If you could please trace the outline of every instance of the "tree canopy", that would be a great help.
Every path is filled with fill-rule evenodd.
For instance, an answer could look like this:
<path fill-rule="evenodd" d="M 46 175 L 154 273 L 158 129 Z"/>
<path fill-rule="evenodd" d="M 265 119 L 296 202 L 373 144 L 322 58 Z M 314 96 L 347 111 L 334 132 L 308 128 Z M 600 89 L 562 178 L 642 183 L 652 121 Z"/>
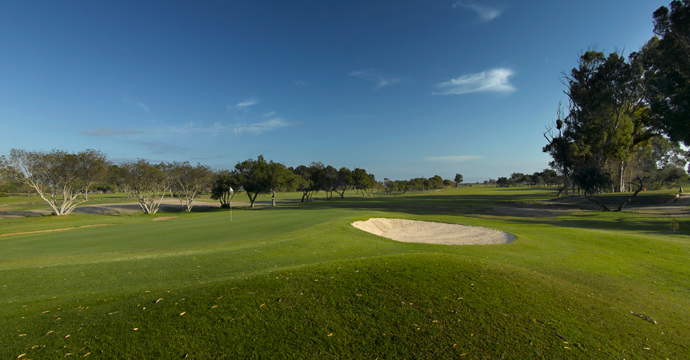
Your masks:
<path fill-rule="evenodd" d="M 654 32 L 659 38 L 652 38 L 637 56 L 640 60 L 645 73 L 646 98 L 650 105 L 652 111 L 659 120 L 658 128 L 673 140 L 683 142 L 686 146 L 690 146 L 690 100 L 690 0 L 672 1 L 669 8 L 662 6 L 653 13 L 654 23 Z"/>
<path fill-rule="evenodd" d="M 60 150 L 53 150 L 49 152 L 29 151 L 12 149 L 6 161 L 6 167 L 12 171 L 21 182 L 31 187 L 51 208 L 56 216 L 71 214 L 77 205 L 87 200 L 87 194 L 91 185 L 96 181 L 105 176 L 108 162 L 104 154 L 98 151 L 89 149 L 75 154 Z"/>

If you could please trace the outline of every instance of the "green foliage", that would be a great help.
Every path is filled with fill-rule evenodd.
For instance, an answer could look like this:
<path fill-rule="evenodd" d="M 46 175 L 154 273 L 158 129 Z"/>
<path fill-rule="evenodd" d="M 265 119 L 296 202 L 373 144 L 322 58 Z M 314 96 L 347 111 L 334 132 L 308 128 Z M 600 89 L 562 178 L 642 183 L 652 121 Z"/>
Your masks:
<path fill-rule="evenodd" d="M 259 155 L 256 160 L 250 159 L 237 163 L 235 167 L 236 176 L 242 188 L 247 194 L 250 202 L 252 208 L 259 194 L 273 194 L 273 206 L 275 206 L 275 193 L 288 187 L 293 187 L 296 182 L 292 173 L 282 164 L 271 161 L 267 162 L 262 155 Z"/>
<path fill-rule="evenodd" d="M 228 170 L 221 170 L 214 175 L 211 191 L 211 199 L 219 200 L 222 208 L 230 208 L 230 204 L 235 194 L 240 191 L 241 183 L 236 173 Z"/>
<path fill-rule="evenodd" d="M 56 215 L 69 215 L 78 204 L 87 200 L 90 187 L 105 176 L 109 162 L 104 154 L 98 151 L 89 149 L 76 153 L 70 153 L 60 150 L 54 150 L 50 152 L 28 151 L 16 149 L 11 149 L 9 157 L 3 163 L 3 168 L 19 181 L 34 190 L 51 208 Z"/>
<path fill-rule="evenodd" d="M 663 6 L 654 12 L 654 31 L 661 39 L 652 38 L 637 56 L 645 70 L 646 98 L 651 105 L 652 110 L 659 119 L 659 123 L 657 127 L 675 141 L 682 141 L 686 146 L 690 144 L 690 122 L 686 119 L 690 118 L 690 56 L 690 0 L 672 1 L 669 8 Z"/>
<path fill-rule="evenodd" d="M 151 164 L 143 158 L 136 162 L 132 162 L 121 164 L 119 171 L 121 180 L 130 196 L 136 198 L 141 210 L 146 214 L 154 214 L 158 212 L 161 202 L 172 186 L 173 179 L 170 175 L 170 165 L 162 162 L 158 164 Z"/>
<path fill-rule="evenodd" d="M 457 172 L 454 178 L 454 181 L 457 188 L 463 181 L 463 175 L 458 173 Z"/>
<path fill-rule="evenodd" d="M 375 186 L 376 182 L 375 178 L 373 174 L 368 174 L 365 169 L 355 168 L 352 172 L 352 179 L 353 185 L 356 189 L 360 190 L 363 197 L 365 194 L 365 190 L 369 189 Z"/>
<path fill-rule="evenodd" d="M 194 198 L 208 188 L 213 179 L 213 172 L 210 167 L 198 163 L 196 166 L 189 165 L 189 162 L 173 162 L 169 167 L 169 175 L 171 178 L 171 195 L 178 198 L 183 209 L 188 212 L 192 210 Z"/>
<path fill-rule="evenodd" d="M 573 179 L 578 186 L 584 190 L 587 195 L 591 195 L 602 192 L 613 185 L 613 181 L 610 174 L 603 171 L 599 168 L 595 167 L 580 168 L 573 176 Z"/>

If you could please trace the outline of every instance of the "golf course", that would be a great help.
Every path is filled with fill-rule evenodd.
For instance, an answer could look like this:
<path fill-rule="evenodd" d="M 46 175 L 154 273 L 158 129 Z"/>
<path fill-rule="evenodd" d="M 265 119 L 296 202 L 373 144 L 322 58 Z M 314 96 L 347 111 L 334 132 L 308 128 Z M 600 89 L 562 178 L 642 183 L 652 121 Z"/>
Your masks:
<path fill-rule="evenodd" d="M 316 195 L 314 202 L 300 203 L 298 193 L 279 193 L 277 207 L 261 206 L 271 201 L 263 194 L 253 210 L 243 203 L 246 197 L 236 196 L 231 211 L 206 198 L 191 213 L 164 207 L 154 215 L 122 210 L 132 202 L 122 194 L 90 195 L 88 212 L 77 209 L 69 216 L 42 216 L 39 212 L 49 210 L 37 196 L 0 197 L 0 359 L 53 359 L 76 358 L 123 359 L 268 359 L 277 358 L 312 359 L 690 359 L 690 209 L 683 196 L 676 199 L 677 189 L 644 192 L 622 212 L 601 212 L 574 197 L 558 198 L 556 188 L 474 186 L 396 195 L 379 194 L 363 197 L 349 191 L 343 199 L 326 200 Z M 489 245 L 450 245 L 396 241 L 355 228 L 352 223 L 373 218 L 416 220 L 494 229 L 515 236 L 513 241 Z"/>

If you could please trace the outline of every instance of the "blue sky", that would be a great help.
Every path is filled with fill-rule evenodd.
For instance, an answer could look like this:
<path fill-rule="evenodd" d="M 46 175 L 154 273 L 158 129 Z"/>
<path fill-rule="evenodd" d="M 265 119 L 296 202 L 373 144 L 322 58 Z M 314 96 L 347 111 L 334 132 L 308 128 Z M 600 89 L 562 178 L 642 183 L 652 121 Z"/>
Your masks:
<path fill-rule="evenodd" d="M 2 127 L 0 154 L 8 154 L 10 149 L 78 151 L 89 148 L 101 150 L 114 162 L 133 160 L 200 162 L 218 169 L 232 168 L 237 162 L 263 154 L 266 158 L 292 166 L 318 161 L 337 167 L 365 168 L 380 180 L 439 175 L 451 179 L 459 171 L 467 182 L 546 169 L 549 159 L 542 151 L 544 127 L 554 119 L 559 101 L 565 101 L 560 73 L 574 68 L 578 55 L 587 49 L 637 51 L 652 35 L 652 12 L 669 1 L 479 1 L 463 0 L 405 1 L 139 1 L 6 1 L 0 11 L 0 116 Z"/>

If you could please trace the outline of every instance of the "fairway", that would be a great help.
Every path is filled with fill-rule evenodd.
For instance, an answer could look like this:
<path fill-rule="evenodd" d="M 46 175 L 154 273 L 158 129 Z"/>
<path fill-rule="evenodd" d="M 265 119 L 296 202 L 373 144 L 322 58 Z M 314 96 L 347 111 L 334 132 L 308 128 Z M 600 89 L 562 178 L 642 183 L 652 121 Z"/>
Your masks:
<path fill-rule="evenodd" d="M 415 194 L 356 197 L 300 203 L 296 194 L 285 194 L 277 207 L 236 208 L 231 212 L 212 208 L 191 212 L 165 212 L 150 216 L 132 213 L 112 215 L 81 214 L 0 219 L 0 235 L 57 229 L 69 230 L 0 236 L 0 359 L 101 358 L 109 359 L 208 358 L 429 359 L 449 358 L 486 359 L 563 358 L 690 359 L 690 261 L 690 224 L 684 207 L 672 208 L 679 213 L 648 212 L 640 206 L 621 213 L 604 213 L 553 202 L 555 189 L 469 187 Z M 485 227 L 513 234 L 517 240 L 505 244 L 457 246 L 398 242 L 359 230 L 350 224 L 372 218 L 393 218 Z M 656 207 L 669 193 L 642 194 L 640 204 Z M 668 224 L 676 218 L 679 230 L 671 231 Z"/>

